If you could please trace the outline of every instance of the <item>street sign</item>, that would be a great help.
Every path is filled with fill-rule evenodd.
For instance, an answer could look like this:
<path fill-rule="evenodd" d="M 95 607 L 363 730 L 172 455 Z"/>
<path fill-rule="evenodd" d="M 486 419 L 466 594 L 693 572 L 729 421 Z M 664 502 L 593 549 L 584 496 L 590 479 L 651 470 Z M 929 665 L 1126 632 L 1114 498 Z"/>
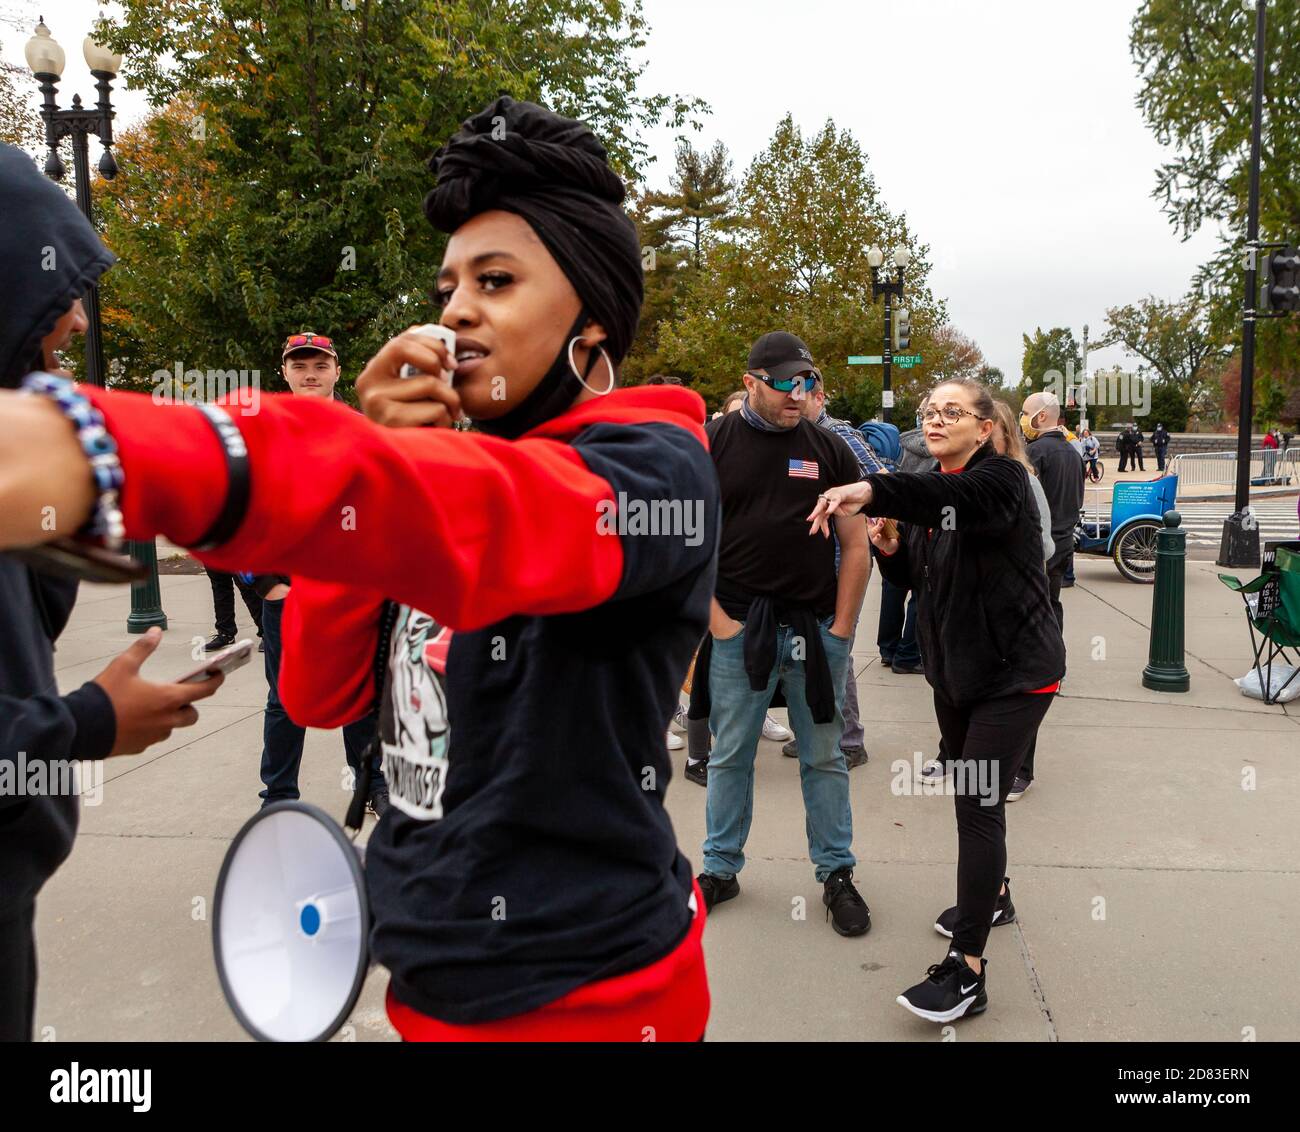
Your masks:
<path fill-rule="evenodd" d="M 922 363 L 922 357 L 919 353 L 908 355 L 894 355 L 891 360 L 893 365 L 903 368 L 909 368 Z M 884 358 L 878 354 L 868 356 L 849 356 L 847 362 L 851 365 L 878 365 L 883 364 Z"/>

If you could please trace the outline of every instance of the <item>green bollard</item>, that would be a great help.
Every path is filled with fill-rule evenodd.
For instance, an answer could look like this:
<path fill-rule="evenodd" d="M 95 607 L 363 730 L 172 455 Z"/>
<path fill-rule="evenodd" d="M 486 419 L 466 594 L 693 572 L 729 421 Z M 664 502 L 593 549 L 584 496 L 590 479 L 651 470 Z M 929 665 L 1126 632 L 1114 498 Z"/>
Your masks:
<path fill-rule="evenodd" d="M 1184 662 L 1185 551 L 1185 532 L 1180 529 L 1181 515 L 1174 509 L 1164 514 L 1164 529 L 1157 534 L 1156 563 L 1148 664 L 1143 672 L 1142 685 L 1149 689 L 1165 692 L 1188 692 L 1190 684 L 1190 676 Z"/>
<path fill-rule="evenodd" d="M 146 541 L 128 541 L 127 546 L 128 553 L 150 569 L 149 577 L 131 586 L 131 612 L 128 618 L 127 631 L 134 634 L 144 633 L 151 627 L 156 625 L 165 630 L 169 627 L 167 618 L 161 607 L 160 582 L 157 570 L 156 543 L 153 539 Z"/>

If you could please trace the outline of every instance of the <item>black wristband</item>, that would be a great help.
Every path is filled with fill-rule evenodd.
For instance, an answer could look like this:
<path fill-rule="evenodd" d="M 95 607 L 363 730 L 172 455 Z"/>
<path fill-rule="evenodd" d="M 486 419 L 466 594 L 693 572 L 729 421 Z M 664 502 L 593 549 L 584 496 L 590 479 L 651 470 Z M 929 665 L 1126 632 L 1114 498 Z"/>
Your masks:
<path fill-rule="evenodd" d="M 246 515 L 251 494 L 251 476 L 247 448 L 242 434 L 225 411 L 216 405 L 200 404 L 198 408 L 216 433 L 221 443 L 226 462 L 227 480 L 226 496 L 221 510 L 212 524 L 192 548 L 201 551 L 215 549 L 233 537 Z"/>

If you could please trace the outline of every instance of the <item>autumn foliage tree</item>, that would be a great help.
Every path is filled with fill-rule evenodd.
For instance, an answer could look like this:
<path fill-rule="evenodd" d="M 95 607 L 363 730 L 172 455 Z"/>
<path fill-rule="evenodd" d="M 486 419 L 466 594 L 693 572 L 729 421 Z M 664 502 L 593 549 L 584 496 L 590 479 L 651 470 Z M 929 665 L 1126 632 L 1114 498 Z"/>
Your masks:
<path fill-rule="evenodd" d="M 700 107 L 691 101 L 639 92 L 639 55 L 646 29 L 637 0 L 535 0 L 525 5 L 456 0 L 365 0 L 276 4 L 245 0 L 177 4 L 167 0 L 125 0 L 125 20 L 108 38 L 126 56 L 125 77 L 147 92 L 157 114 L 122 142 L 113 186 L 99 186 L 106 240 L 122 260 L 103 282 L 110 327 L 110 372 L 120 381 L 141 380 L 160 367 L 276 370 L 284 334 L 308 328 L 337 337 L 347 380 L 389 335 L 432 316 L 428 296 L 444 242 L 423 217 L 421 203 L 432 184 L 426 161 L 464 119 L 502 93 L 547 101 L 555 110 L 588 120 L 625 174 L 634 174 L 646 158 L 640 131 L 656 121 L 678 126 Z"/>
<path fill-rule="evenodd" d="M 785 328 L 806 341 L 843 411 L 864 420 L 880 408 L 880 376 L 849 368 L 847 356 L 871 351 L 883 338 L 883 310 L 872 300 L 866 251 L 873 243 L 887 249 L 906 246 L 912 254 L 906 278 L 913 315 L 914 347 L 924 354 L 928 338 L 945 320 L 945 308 L 929 287 L 929 249 L 911 230 L 905 216 L 888 210 L 857 140 L 830 121 L 809 138 L 786 116 L 763 151 L 756 156 L 737 187 L 734 224 L 710 245 L 703 269 L 689 279 L 677 314 L 660 326 L 660 350 L 679 373 L 690 377 L 712 407 L 739 385 L 751 343 L 765 331 Z M 927 371 L 895 369 L 895 378 L 904 392 L 927 381 Z"/>

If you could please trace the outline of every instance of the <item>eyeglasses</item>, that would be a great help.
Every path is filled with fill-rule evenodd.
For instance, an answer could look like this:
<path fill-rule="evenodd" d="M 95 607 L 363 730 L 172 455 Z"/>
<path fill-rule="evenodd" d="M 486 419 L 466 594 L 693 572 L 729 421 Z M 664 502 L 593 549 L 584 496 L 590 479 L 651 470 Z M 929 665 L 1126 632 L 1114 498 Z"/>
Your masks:
<path fill-rule="evenodd" d="M 285 350 L 307 347 L 317 346 L 329 349 L 333 348 L 332 338 L 311 333 L 293 334 L 287 338 L 284 346 Z"/>
<path fill-rule="evenodd" d="M 751 373 L 747 374 L 762 382 L 778 392 L 789 392 L 802 382 L 804 391 L 810 393 L 815 389 L 818 378 L 815 373 L 801 376 L 786 380 L 778 380 L 766 375 Z"/>
<path fill-rule="evenodd" d="M 989 419 L 969 410 L 964 409 L 954 405 L 946 405 L 942 409 L 928 408 L 922 413 L 918 413 L 919 419 L 924 423 L 928 423 L 941 415 L 947 423 L 956 423 L 964 416 L 970 416 L 978 420 L 985 420 Z"/>

